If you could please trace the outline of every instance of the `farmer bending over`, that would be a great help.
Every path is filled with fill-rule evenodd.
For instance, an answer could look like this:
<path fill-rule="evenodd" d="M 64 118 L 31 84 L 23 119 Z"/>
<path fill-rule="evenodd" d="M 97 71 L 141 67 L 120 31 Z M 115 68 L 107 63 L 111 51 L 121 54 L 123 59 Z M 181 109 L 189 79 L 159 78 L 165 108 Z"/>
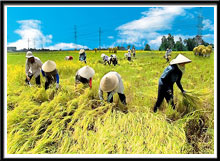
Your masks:
<path fill-rule="evenodd" d="M 166 56 L 164 56 L 167 61 L 168 63 L 169 61 L 169 59 L 171 56 L 172 49 L 167 48 L 165 55 Z"/>
<path fill-rule="evenodd" d="M 77 71 L 75 78 L 75 84 L 79 84 L 80 82 L 84 84 L 89 84 L 90 88 L 92 88 L 92 79 L 95 73 L 95 71 L 93 70 L 94 69 L 88 66 L 85 66 L 81 68 Z"/>
<path fill-rule="evenodd" d="M 86 54 L 84 49 L 80 49 L 79 54 L 79 61 L 84 61 L 86 64 Z"/>
<path fill-rule="evenodd" d="M 36 84 L 39 85 L 41 84 L 40 79 L 40 75 L 42 64 L 41 60 L 37 57 L 34 57 L 31 51 L 28 51 L 26 54 L 26 59 L 27 57 L 26 61 L 25 68 L 26 77 L 25 82 L 29 85 L 31 86 L 30 81 L 33 76 L 35 77 Z"/>
<path fill-rule="evenodd" d="M 112 56 L 111 54 L 110 61 L 110 65 L 112 63 L 114 66 L 118 63 L 117 58 L 115 54 L 113 54 Z"/>
<path fill-rule="evenodd" d="M 110 58 L 106 55 L 103 53 L 102 55 L 101 53 L 102 60 L 103 58 L 104 65 L 106 65 L 106 61 L 110 66 Z"/>
<path fill-rule="evenodd" d="M 116 72 L 110 72 L 103 76 L 103 77 L 100 82 L 99 93 L 99 97 L 101 100 L 105 100 L 103 98 L 103 92 L 107 92 L 108 96 L 107 101 L 108 102 L 112 103 L 113 101 L 113 95 L 117 92 L 122 103 L 126 105 L 126 98 L 123 92 L 124 90 L 124 88 L 122 80 L 120 75 Z"/>
<path fill-rule="evenodd" d="M 45 90 L 47 90 L 49 87 L 49 85 L 56 82 L 56 89 L 60 88 L 59 87 L 59 76 L 58 72 L 56 68 L 56 63 L 53 61 L 50 60 L 46 61 L 42 66 L 43 73 L 42 71 L 43 76 L 46 78 L 45 86 Z"/>
<path fill-rule="evenodd" d="M 181 82 L 182 75 L 185 71 L 185 64 L 191 62 L 191 60 L 180 54 L 177 57 L 170 62 L 170 66 L 167 67 L 164 71 L 159 80 L 158 93 L 158 95 L 157 100 L 154 106 L 154 111 L 155 113 L 160 106 L 165 96 L 167 103 L 171 103 L 171 104 L 174 110 L 175 108 L 175 106 L 173 100 L 173 85 L 176 81 L 177 86 L 178 86 L 182 93 L 186 93 L 185 92 L 183 89 L 180 80 Z"/>

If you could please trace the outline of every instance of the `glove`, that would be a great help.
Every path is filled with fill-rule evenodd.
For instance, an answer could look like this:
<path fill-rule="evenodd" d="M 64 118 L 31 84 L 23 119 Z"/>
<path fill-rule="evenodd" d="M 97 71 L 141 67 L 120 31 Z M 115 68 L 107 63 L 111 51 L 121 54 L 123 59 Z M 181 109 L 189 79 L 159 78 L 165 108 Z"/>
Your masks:
<path fill-rule="evenodd" d="M 167 93 L 170 95 L 172 95 L 172 90 L 168 89 L 170 90 L 167 90 Z"/>
<path fill-rule="evenodd" d="M 59 84 L 57 82 L 56 86 L 57 90 L 59 88 Z"/>

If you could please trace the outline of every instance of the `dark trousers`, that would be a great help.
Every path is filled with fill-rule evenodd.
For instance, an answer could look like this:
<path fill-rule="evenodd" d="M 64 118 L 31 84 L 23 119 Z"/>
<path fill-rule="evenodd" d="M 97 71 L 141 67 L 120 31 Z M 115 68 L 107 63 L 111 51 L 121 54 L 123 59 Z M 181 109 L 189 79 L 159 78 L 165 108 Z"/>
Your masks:
<path fill-rule="evenodd" d="M 131 61 L 131 57 L 128 57 L 128 61 Z"/>
<path fill-rule="evenodd" d="M 157 100 L 155 104 L 154 109 L 157 110 L 160 106 L 164 98 L 166 99 L 167 103 L 170 103 L 173 108 L 174 110 L 175 108 L 175 106 L 173 100 L 173 89 L 171 89 L 171 93 L 166 92 L 169 90 L 162 85 L 159 85 L 158 90 L 158 95 Z"/>
<path fill-rule="evenodd" d="M 38 85 L 42 84 L 40 82 L 40 74 L 39 76 L 35 78 L 36 84 Z M 25 82 L 29 84 L 31 82 L 27 80 L 28 79 L 26 77 Z M 30 75 L 29 74 L 30 81 L 32 79 L 33 75 L 34 74 Z"/>
<path fill-rule="evenodd" d="M 117 64 L 117 60 L 113 60 L 112 62 L 114 66 Z"/>
<path fill-rule="evenodd" d="M 120 99 L 122 103 L 126 105 L 126 98 L 124 94 L 118 93 Z M 110 101 L 111 104 L 113 101 L 113 96 Z M 108 96 L 109 96 L 111 92 L 108 92 Z"/>

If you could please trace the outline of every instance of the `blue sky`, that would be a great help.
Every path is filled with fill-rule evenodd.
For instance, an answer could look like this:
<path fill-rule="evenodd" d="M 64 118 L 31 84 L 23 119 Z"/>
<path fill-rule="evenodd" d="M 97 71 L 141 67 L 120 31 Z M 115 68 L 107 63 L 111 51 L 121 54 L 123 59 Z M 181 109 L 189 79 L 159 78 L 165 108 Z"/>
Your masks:
<path fill-rule="evenodd" d="M 167 36 L 169 32 L 177 41 L 181 36 L 182 39 L 194 37 L 197 33 L 197 27 L 199 7 L 165 6 L 167 7 L 7 7 L 7 41 L 8 46 L 16 46 L 18 49 L 27 48 L 29 39 L 29 48 L 37 48 L 62 49 L 89 48 L 91 49 L 99 47 L 99 28 L 101 28 L 101 47 L 111 47 L 119 45 L 122 46 L 127 47 L 128 44 L 133 45 L 137 48 L 143 48 L 146 43 L 150 44 L 152 49 L 158 49 L 163 35 Z M 210 43 L 214 43 L 214 7 L 202 7 L 203 23 L 202 35 L 204 40 Z M 75 27 L 76 25 L 77 41 L 75 41 Z"/>

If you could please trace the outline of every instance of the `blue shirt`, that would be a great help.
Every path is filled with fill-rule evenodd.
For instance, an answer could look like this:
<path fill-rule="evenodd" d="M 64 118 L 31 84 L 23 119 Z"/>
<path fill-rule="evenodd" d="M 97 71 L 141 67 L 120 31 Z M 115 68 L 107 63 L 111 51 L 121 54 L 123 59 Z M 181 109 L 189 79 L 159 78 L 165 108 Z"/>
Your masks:
<path fill-rule="evenodd" d="M 171 65 L 166 68 L 161 76 L 159 80 L 159 85 L 162 85 L 168 89 L 174 90 L 173 89 L 173 84 L 176 83 L 179 88 L 182 92 L 184 91 L 181 84 L 182 73 L 179 69 L 176 64 L 172 65 Z"/>

